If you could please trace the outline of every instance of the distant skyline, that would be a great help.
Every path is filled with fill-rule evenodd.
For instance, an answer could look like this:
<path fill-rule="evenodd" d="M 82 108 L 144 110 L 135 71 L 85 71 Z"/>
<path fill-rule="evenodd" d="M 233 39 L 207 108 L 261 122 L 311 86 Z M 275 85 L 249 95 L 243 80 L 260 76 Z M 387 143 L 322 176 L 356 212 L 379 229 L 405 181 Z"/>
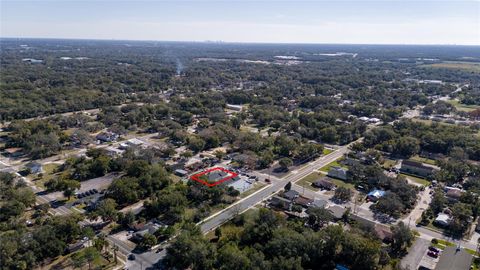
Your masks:
<path fill-rule="evenodd" d="M 115 1 L 111 0 L 61 1 L 12 1 L 0 0 L 0 37 L 38 38 L 66 38 L 134 40 L 183 41 L 207 41 L 285 43 L 409 44 L 437 44 L 480 45 L 480 1 L 323 1 L 202 1 Z"/>

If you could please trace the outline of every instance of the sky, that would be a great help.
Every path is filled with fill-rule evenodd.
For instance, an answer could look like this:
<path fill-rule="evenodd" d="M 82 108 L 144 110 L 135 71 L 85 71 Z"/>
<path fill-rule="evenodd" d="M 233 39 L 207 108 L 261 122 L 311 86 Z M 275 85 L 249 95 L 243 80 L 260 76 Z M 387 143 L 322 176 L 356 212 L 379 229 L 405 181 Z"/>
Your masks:
<path fill-rule="evenodd" d="M 408 1 L 383 0 L 371 1 L 275 1 L 271 0 L 255 1 L 226 0 L 208 1 L 201 0 L 191 1 L 165 1 L 161 0 L 139 1 L 88 0 L 78 1 L 65 0 L 47 1 L 0 0 L 0 37 L 108 39 L 123 40 L 198 41 L 250 42 L 285 43 L 336 43 L 359 44 L 441 44 L 480 45 L 480 1 Z"/>

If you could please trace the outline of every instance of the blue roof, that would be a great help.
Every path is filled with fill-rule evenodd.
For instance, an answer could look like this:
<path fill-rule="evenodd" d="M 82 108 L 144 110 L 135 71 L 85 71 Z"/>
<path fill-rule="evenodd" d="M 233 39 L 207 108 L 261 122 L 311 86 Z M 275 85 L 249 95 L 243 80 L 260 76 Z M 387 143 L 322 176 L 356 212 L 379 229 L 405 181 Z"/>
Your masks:
<path fill-rule="evenodd" d="M 337 264 L 335 268 L 337 270 L 348 270 L 350 269 L 342 265 L 338 264 Z"/>
<path fill-rule="evenodd" d="M 385 195 L 385 191 L 381 190 L 376 190 L 378 189 L 374 190 L 367 194 L 368 196 L 381 197 Z"/>

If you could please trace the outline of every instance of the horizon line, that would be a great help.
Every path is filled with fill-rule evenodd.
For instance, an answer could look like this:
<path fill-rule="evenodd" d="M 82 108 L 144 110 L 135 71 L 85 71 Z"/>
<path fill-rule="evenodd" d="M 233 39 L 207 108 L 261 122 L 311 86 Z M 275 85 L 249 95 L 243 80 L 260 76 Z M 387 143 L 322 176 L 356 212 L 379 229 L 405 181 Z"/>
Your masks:
<path fill-rule="evenodd" d="M 2 39 L 6 39 L 45 40 L 63 40 L 86 41 L 118 41 L 141 42 L 154 42 L 177 43 L 200 43 L 223 44 L 227 45 L 230 44 L 246 44 L 269 45 L 370 45 L 393 46 L 455 46 L 478 47 L 480 46 L 480 44 L 449 44 L 427 43 L 401 43 L 403 44 L 395 43 L 346 43 L 324 42 L 326 43 L 318 42 L 273 42 L 251 41 L 234 41 L 212 40 L 201 40 L 203 41 L 187 40 L 182 41 L 180 40 L 165 40 L 143 39 L 118 39 L 86 38 L 82 38 L 48 37 L 16 37 L 8 36 L 6 37 L 0 36 L 0 40 Z"/>

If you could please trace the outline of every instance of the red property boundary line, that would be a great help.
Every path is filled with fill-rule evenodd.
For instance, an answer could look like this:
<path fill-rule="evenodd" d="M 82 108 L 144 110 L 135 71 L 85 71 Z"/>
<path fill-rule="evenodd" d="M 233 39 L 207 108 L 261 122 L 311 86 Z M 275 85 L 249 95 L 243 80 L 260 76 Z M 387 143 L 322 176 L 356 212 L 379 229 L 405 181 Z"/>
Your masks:
<path fill-rule="evenodd" d="M 236 173 L 220 167 L 214 167 L 216 168 L 209 169 L 205 171 L 201 172 L 191 176 L 190 179 L 198 182 L 204 185 L 209 187 L 213 187 L 218 185 L 224 182 L 237 176 L 239 175 Z M 203 175 L 207 174 L 213 171 L 217 171 L 219 170 L 227 173 L 230 174 L 230 175 L 217 181 L 213 183 L 209 183 L 205 181 L 200 179 L 199 177 Z"/>

